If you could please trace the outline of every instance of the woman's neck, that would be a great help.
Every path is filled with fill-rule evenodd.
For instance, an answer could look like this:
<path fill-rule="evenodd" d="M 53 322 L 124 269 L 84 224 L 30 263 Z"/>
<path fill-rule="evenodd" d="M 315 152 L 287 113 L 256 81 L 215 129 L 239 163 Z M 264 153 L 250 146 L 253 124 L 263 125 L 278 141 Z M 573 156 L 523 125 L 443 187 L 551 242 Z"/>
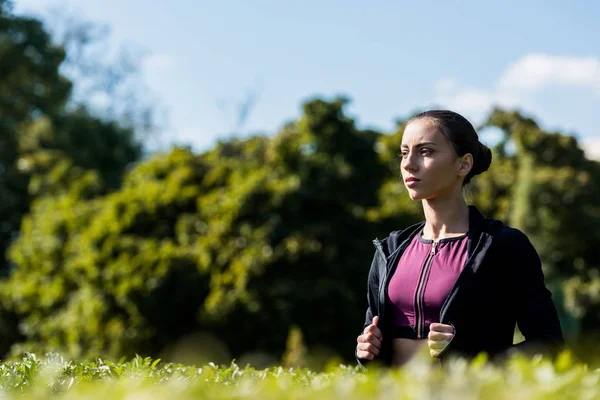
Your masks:
<path fill-rule="evenodd" d="M 431 200 L 424 200 L 422 201 L 426 222 L 423 232 L 424 238 L 435 240 L 462 235 L 468 231 L 469 227 L 469 209 L 462 195 L 448 198 L 439 198 Z"/>

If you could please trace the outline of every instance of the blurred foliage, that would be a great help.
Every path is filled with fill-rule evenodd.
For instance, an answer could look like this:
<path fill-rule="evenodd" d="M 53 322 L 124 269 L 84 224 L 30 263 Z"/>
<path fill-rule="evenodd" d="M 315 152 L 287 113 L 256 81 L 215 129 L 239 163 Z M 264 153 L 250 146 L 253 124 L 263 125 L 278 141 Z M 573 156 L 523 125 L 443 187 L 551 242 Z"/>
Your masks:
<path fill-rule="evenodd" d="M 208 332 L 224 341 L 235 358 L 251 352 L 265 352 L 287 360 L 295 351 L 288 341 L 298 337 L 289 327 L 296 326 L 308 354 L 323 345 L 347 360 L 352 353 L 357 326 L 362 324 L 366 275 L 373 250 L 371 239 L 421 219 L 419 207 L 408 200 L 400 184 L 397 154 L 404 124 L 392 135 L 359 130 L 343 111 L 347 100 L 340 98 L 328 102 L 320 99 L 306 101 L 302 118 L 283 127 L 276 136 L 221 142 L 204 154 L 193 154 L 189 149 L 177 148 L 168 153 L 154 155 L 126 172 L 121 189 L 104 194 L 98 168 L 83 169 L 63 188 L 36 200 L 9 255 L 18 267 L 2 287 L 3 304 L 22 318 L 23 343 L 13 346 L 13 356 L 24 350 L 57 350 L 74 357 L 107 355 L 158 354 L 171 343 L 198 332 Z M 595 262 L 589 239 L 593 226 L 583 235 L 572 218 L 582 218 L 585 226 L 595 214 L 582 215 L 583 210 L 594 210 L 596 162 L 586 160 L 574 139 L 542 131 L 535 123 L 515 113 L 495 110 L 487 124 L 503 129 L 507 137 L 494 148 L 495 168 L 473 181 L 472 200 L 484 210 L 524 230 L 538 247 L 549 277 L 565 279 L 565 285 L 589 275 L 577 268 L 577 260 L 590 252 L 589 264 Z M 597 307 L 590 296 L 584 304 L 565 291 L 565 307 L 581 307 L 589 314 Z M 540 149 L 532 145 L 532 136 L 563 159 L 539 159 Z M 568 207 L 553 198 L 563 191 L 571 192 L 573 207 Z M 509 140 L 515 142 L 516 151 L 510 154 L 503 149 Z M 553 217 L 560 218 L 561 232 L 556 227 Z M 568 238 L 554 239 L 559 234 Z"/>
<path fill-rule="evenodd" d="M 6 259 L 6 251 L 13 241 L 19 237 L 22 220 L 36 199 L 73 192 L 81 199 L 87 199 L 120 187 L 122 175 L 126 167 L 141 156 L 141 146 L 136 139 L 133 130 L 116 122 L 95 117 L 83 107 L 69 106 L 72 84 L 59 70 L 66 57 L 64 48 L 53 44 L 41 21 L 34 18 L 13 15 L 12 2 L 3 0 L 0 4 L 0 236 L 0 276 L 5 277 L 17 266 Z M 0 353 L 4 353 L 19 336 L 17 316 L 2 305 L 0 309 Z"/>
<path fill-rule="evenodd" d="M 4 303 L 23 318 L 22 329 L 26 342 L 12 349 L 16 355 L 23 349 L 50 349 L 74 356 L 130 355 L 135 352 L 155 354 L 174 340 L 198 330 L 213 332 L 227 343 L 235 356 L 258 349 L 282 356 L 289 327 L 293 323 L 305 329 L 306 345 L 330 344 L 337 353 L 346 354 L 354 339 L 340 332 L 352 332 L 361 324 L 363 301 L 365 255 L 370 257 L 377 224 L 365 224 L 366 211 L 378 205 L 378 188 L 387 175 L 373 150 L 377 136 L 356 129 L 353 122 L 343 115 L 344 99 L 329 103 L 319 100 L 305 103 L 305 116 L 271 139 L 261 137 L 220 143 L 211 151 L 198 156 L 183 148 L 152 156 L 126 174 L 121 190 L 98 197 L 98 169 L 88 171 L 72 181 L 68 189 L 36 200 L 29 215 L 24 218 L 20 237 L 11 248 L 11 259 L 18 267 L 2 288 Z M 84 315 L 87 324 L 76 324 Z"/>
<path fill-rule="evenodd" d="M 284 367 L 305 367 L 306 362 L 307 350 L 304 343 L 302 331 L 296 326 L 291 326 L 287 340 L 286 351 L 283 356 L 281 364 Z"/>
<path fill-rule="evenodd" d="M 0 6 L 0 218 L 2 222 L 0 232 L 0 264 L 2 260 L 4 251 L 18 231 L 21 217 L 27 210 L 29 197 L 27 191 L 27 184 L 16 166 L 19 155 L 19 129 L 37 116 L 46 115 L 55 116 L 68 99 L 71 83 L 59 74 L 58 69 L 65 56 L 63 49 L 51 46 L 49 38 L 40 21 L 33 19 L 17 17 L 10 13 L 10 2 L 2 1 Z"/>
<path fill-rule="evenodd" d="M 193 366 L 165 363 L 158 359 L 137 356 L 127 361 L 115 362 L 103 359 L 69 361 L 53 353 L 39 359 L 31 353 L 19 361 L 3 363 L 0 367 L 0 392 L 5 399 L 172 399 L 244 399 L 249 398 L 272 399 L 336 399 L 395 398 L 410 399 L 437 398 L 443 392 L 443 399 L 507 399 L 524 398 L 547 399 L 595 399 L 600 397 L 600 370 L 594 370 L 574 360 L 571 354 L 564 353 L 553 363 L 545 359 L 512 358 L 503 369 L 487 363 L 483 356 L 470 363 L 458 359 L 442 368 L 433 365 L 427 355 L 419 355 L 403 369 L 378 369 L 372 366 L 364 373 L 358 367 L 332 363 L 321 373 L 305 368 L 292 368 L 274 367 L 262 369 L 233 362 L 220 365 L 210 363 Z"/>
<path fill-rule="evenodd" d="M 202 169 L 193 164 L 196 160 L 189 152 L 181 151 L 155 161 L 153 172 L 143 167 L 133 172 L 121 191 L 88 200 L 80 194 L 95 191 L 97 181 L 92 173 L 78 180 L 69 193 L 36 200 L 30 214 L 24 218 L 21 235 L 12 248 L 11 259 L 19 266 L 4 286 L 6 303 L 23 316 L 22 329 L 32 347 L 37 345 L 61 350 L 70 355 L 132 354 L 143 342 L 149 352 L 154 346 L 164 347 L 167 339 L 177 335 L 188 325 L 195 326 L 197 308 L 206 296 L 208 289 L 206 274 L 197 269 L 197 253 L 191 242 L 179 241 L 176 232 L 182 235 L 199 193 L 197 186 Z"/>
<path fill-rule="evenodd" d="M 141 156 L 141 148 L 131 128 L 123 127 L 117 123 L 96 118 L 83 107 L 67 107 L 71 92 L 72 83 L 60 72 L 61 63 L 67 58 L 63 47 L 54 45 L 49 35 L 40 21 L 34 18 L 18 16 L 11 13 L 11 2 L 1 1 L 0 6 L 0 219 L 0 271 L 6 272 L 7 267 L 4 261 L 4 252 L 18 233 L 22 215 L 27 212 L 32 199 L 45 194 L 53 194 L 62 191 L 87 170 L 95 170 L 105 190 L 119 187 L 122 174 L 127 165 Z"/>

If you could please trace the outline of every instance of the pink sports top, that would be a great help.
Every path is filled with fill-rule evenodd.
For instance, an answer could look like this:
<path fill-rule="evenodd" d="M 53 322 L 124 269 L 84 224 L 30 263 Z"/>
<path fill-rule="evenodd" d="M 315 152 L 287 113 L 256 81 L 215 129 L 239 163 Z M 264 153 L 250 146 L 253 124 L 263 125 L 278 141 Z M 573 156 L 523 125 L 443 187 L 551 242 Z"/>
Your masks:
<path fill-rule="evenodd" d="M 394 338 L 400 338 L 424 339 L 428 337 L 430 323 L 439 322 L 441 308 L 463 269 L 467 258 L 467 234 L 457 237 L 441 239 L 437 241 L 423 239 L 420 232 L 413 239 L 400 258 L 399 262 L 389 282 L 386 300 L 386 306 L 390 317 L 386 320 Z"/>

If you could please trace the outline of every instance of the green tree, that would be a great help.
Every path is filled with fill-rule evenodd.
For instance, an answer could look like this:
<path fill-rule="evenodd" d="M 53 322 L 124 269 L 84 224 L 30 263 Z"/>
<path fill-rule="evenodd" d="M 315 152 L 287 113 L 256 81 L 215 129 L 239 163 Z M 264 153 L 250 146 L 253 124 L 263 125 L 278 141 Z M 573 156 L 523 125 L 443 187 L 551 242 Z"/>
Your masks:
<path fill-rule="evenodd" d="M 377 192 L 385 173 L 385 167 L 379 163 L 374 148 L 378 136 L 374 132 L 357 130 L 353 120 L 345 115 L 344 108 L 348 101 L 342 97 L 329 102 L 317 98 L 303 104 L 303 116 L 298 121 L 288 124 L 270 142 L 265 155 L 267 164 L 260 174 L 266 185 L 267 193 L 255 192 L 261 201 L 251 202 L 243 218 L 256 227 L 256 221 L 264 221 L 259 231 L 265 239 L 255 251 L 268 255 L 264 262 L 257 264 L 249 278 L 247 288 L 250 301 L 244 309 L 237 307 L 233 313 L 241 319 L 254 320 L 253 324 L 244 327 L 242 338 L 234 340 L 232 332 L 223 330 L 223 335 L 231 337 L 228 341 L 246 347 L 254 346 L 271 351 L 281 357 L 289 327 L 295 324 L 302 330 L 307 347 L 325 343 L 342 355 L 351 354 L 356 330 L 362 323 L 364 308 L 363 303 L 367 269 L 374 250 L 371 241 L 377 234 L 377 226 L 364 223 L 367 211 L 378 203 Z M 274 327 L 272 321 L 279 321 Z M 267 329 L 270 335 L 263 334 Z"/>
<path fill-rule="evenodd" d="M 28 209 L 28 197 L 26 191 L 26 186 L 16 165 L 18 157 L 18 130 L 39 115 L 54 115 L 64 106 L 69 95 L 71 83 L 59 73 L 59 67 L 65 56 L 63 49 L 53 46 L 40 21 L 34 19 L 14 16 L 11 12 L 11 3 L 3 0 L 0 4 L 0 152 L 1 159 L 0 173 L 0 218 L 2 225 L 0 232 L 0 263 L 3 264 L 4 252 L 18 231 L 21 217 Z"/>
<path fill-rule="evenodd" d="M 61 351 L 72 356 L 130 356 L 138 350 L 149 352 L 166 344 L 165 340 L 175 338 L 195 325 L 198 306 L 208 293 L 208 282 L 197 268 L 197 252 L 185 238 L 185 228 L 192 215 L 199 192 L 197 183 L 204 169 L 188 151 L 176 151 L 168 156 L 158 156 L 133 171 L 121 191 L 95 198 L 81 195 L 96 190 L 98 179 L 96 172 L 92 171 L 77 179 L 68 192 L 36 200 L 29 215 L 24 220 L 21 235 L 11 249 L 11 259 L 18 267 L 2 287 L 3 302 L 21 316 L 25 343 L 12 349 L 16 355 L 24 349 Z"/>
<path fill-rule="evenodd" d="M 113 121 L 105 121 L 93 116 L 82 106 L 75 110 L 66 112 L 56 116 L 52 119 L 45 117 L 28 124 L 19 133 L 19 157 L 15 163 L 24 180 L 28 181 L 28 194 L 34 198 L 46 195 L 53 195 L 68 192 L 70 184 L 87 171 L 96 171 L 103 187 L 107 190 L 117 189 L 121 186 L 123 174 L 130 165 L 141 157 L 142 148 L 133 130 Z"/>
<path fill-rule="evenodd" d="M 6 274 L 4 254 L 10 243 L 18 234 L 22 216 L 28 211 L 31 200 L 45 191 L 56 191 L 54 184 L 60 182 L 64 185 L 67 175 L 76 176 L 89 169 L 97 169 L 100 177 L 109 189 L 118 187 L 125 167 L 141 155 L 140 145 L 132 130 L 117 123 L 92 116 L 84 107 L 67 107 L 70 98 L 72 83 L 59 72 L 66 55 L 64 48 L 53 44 L 51 38 L 38 19 L 14 15 L 11 11 L 11 2 L 1 1 L 0 6 L 0 131 L 0 219 L 2 223 L 0 231 L 0 269 Z"/>
<path fill-rule="evenodd" d="M 5 277 L 21 266 L 6 259 L 6 251 L 14 240 L 19 237 L 21 225 L 33 202 L 47 196 L 62 196 L 68 193 L 77 193 L 76 198 L 89 199 L 119 187 L 122 175 L 126 167 L 141 156 L 141 146 L 133 128 L 90 114 L 85 107 L 71 104 L 72 84 L 60 71 L 67 57 L 63 46 L 54 44 L 40 20 L 12 14 L 12 2 L 1 0 L 0 5 L 0 100 L 0 194 L 0 274 Z M 0 304 L 0 324 L 2 328 L 2 340 L 0 344 L 0 354 L 4 353 L 19 336 L 16 315 Z M 41 201 L 37 208 L 50 212 L 49 204 L 62 199 L 51 199 L 46 202 Z"/>
<path fill-rule="evenodd" d="M 98 169 L 88 170 L 53 195 L 40 197 L 24 221 L 22 232 L 11 251 L 11 259 L 18 267 L 2 290 L 5 302 L 23 318 L 25 341 L 15 352 L 25 348 L 61 349 L 75 356 L 107 354 L 114 357 L 135 352 L 155 354 L 174 340 L 199 330 L 208 331 L 227 342 L 235 358 L 249 351 L 266 351 L 281 358 L 291 324 L 303 330 L 307 346 L 325 344 L 339 354 L 351 355 L 356 329 L 363 323 L 365 278 L 374 250 L 371 239 L 387 234 L 366 217 L 369 210 L 377 207 L 381 183 L 389 174 L 374 149 L 379 135 L 374 131 L 360 131 L 344 113 L 345 99 L 317 100 L 305 102 L 303 117 L 283 128 L 274 138 L 256 137 L 219 143 L 213 150 L 198 156 L 180 148 L 140 163 L 126 175 L 121 190 L 99 196 L 103 189 Z M 78 320 L 90 321 L 83 326 L 75 326 Z"/>

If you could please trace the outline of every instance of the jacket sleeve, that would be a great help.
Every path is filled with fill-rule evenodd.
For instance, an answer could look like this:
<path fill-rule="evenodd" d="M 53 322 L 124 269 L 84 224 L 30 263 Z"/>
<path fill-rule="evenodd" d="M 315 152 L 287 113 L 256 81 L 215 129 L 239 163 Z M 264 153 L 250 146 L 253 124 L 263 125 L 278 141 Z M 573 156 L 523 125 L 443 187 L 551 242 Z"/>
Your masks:
<path fill-rule="evenodd" d="M 520 353 L 530 356 L 537 354 L 543 354 L 554 357 L 561 351 L 564 345 L 564 339 L 560 323 L 550 290 L 546 287 L 540 259 L 535 249 L 525 234 L 517 230 L 518 240 L 513 241 L 514 250 L 511 254 L 518 255 L 519 262 L 515 264 L 518 268 L 515 276 L 520 277 L 516 283 L 517 307 L 517 324 L 525 340 L 508 348 L 500 357 L 501 360 L 515 353 Z"/>
<path fill-rule="evenodd" d="M 381 257 L 383 257 L 377 250 L 374 255 L 368 275 L 367 298 L 368 305 L 365 316 L 365 320 L 362 331 L 356 336 L 360 336 L 364 331 L 364 329 L 372 323 L 374 316 L 378 315 L 379 278 L 378 265 Z M 372 360 L 362 359 L 357 356 L 357 350 L 355 346 L 355 357 L 358 363 L 362 367 L 364 367 Z"/>

